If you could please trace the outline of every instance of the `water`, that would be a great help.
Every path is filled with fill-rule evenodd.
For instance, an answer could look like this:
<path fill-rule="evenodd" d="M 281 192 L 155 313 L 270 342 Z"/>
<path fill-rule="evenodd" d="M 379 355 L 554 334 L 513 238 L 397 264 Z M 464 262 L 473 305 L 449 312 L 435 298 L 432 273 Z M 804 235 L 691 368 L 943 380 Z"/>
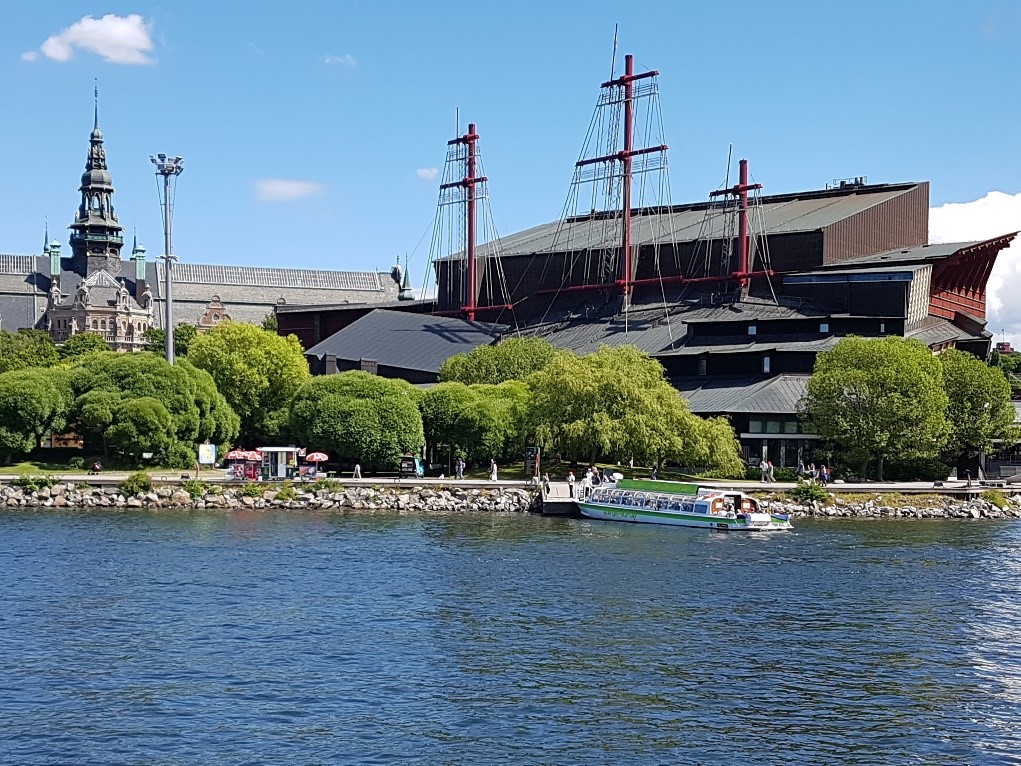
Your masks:
<path fill-rule="evenodd" d="M 175 515 L 0 514 L 0 763 L 7 764 L 737 764 L 1021 764 L 1021 660 L 1016 649 L 1021 623 L 1021 524 L 801 520 L 793 533 L 753 536 L 650 526 L 513 516 L 363 517 L 235 512 Z"/>

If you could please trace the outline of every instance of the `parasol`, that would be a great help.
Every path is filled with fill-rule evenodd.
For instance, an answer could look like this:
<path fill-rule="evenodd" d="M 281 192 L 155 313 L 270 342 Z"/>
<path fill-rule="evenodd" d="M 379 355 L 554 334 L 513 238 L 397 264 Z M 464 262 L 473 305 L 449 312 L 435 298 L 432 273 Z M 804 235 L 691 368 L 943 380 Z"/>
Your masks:
<path fill-rule="evenodd" d="M 314 452 L 306 455 L 306 462 L 311 462 L 316 463 L 318 468 L 318 463 L 323 462 L 329 460 L 328 455 L 322 452 Z"/>
<path fill-rule="evenodd" d="M 244 459 L 248 461 L 257 462 L 262 462 L 262 453 L 257 450 L 252 450 L 244 453 Z"/>
<path fill-rule="evenodd" d="M 230 451 L 224 456 L 224 460 L 230 461 L 235 460 L 243 460 L 247 459 L 248 451 L 237 449 L 235 449 Z"/>

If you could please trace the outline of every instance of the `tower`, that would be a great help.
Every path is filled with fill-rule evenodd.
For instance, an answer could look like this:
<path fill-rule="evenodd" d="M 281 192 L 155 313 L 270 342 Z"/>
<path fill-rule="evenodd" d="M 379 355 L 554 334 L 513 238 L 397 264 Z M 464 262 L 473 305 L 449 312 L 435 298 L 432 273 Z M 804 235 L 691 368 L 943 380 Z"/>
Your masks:
<path fill-rule="evenodd" d="M 72 250 L 72 269 L 85 278 L 103 269 L 112 275 L 117 275 L 121 269 L 120 253 L 123 242 L 122 230 L 112 204 L 113 187 L 111 175 L 108 171 L 103 143 L 103 135 L 98 123 L 98 93 L 97 89 L 94 125 L 90 138 L 90 147 L 80 187 L 81 201 L 75 220 L 69 227 L 72 231 L 70 242 Z"/>

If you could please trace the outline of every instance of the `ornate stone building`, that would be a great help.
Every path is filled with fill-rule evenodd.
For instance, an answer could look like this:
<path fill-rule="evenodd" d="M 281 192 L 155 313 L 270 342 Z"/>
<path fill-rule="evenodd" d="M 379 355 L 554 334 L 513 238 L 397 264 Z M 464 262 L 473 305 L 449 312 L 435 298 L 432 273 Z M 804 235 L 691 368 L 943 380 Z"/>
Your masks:
<path fill-rule="evenodd" d="M 65 278 L 59 241 L 50 242 L 44 249 L 44 255 L 49 261 L 50 282 L 43 325 L 57 343 L 62 343 L 78 332 L 99 333 L 116 351 L 133 351 L 144 347 L 143 333 L 153 324 L 153 297 L 145 278 L 145 250 L 136 245 L 132 254 L 136 269 L 135 280 L 130 290 L 125 278 L 119 278 L 122 269 L 121 250 L 123 243 L 123 231 L 112 203 L 113 185 L 107 166 L 102 132 L 98 126 L 98 106 L 85 169 L 81 179 L 79 209 L 72 225 L 70 271 Z"/>
<path fill-rule="evenodd" d="M 128 260 L 122 259 L 123 231 L 112 203 L 114 187 L 107 163 L 103 134 L 99 128 L 97 107 L 85 169 L 80 186 L 80 205 L 71 227 L 70 256 L 61 251 L 61 244 L 46 237 L 42 255 L 0 254 L 0 329 L 45 328 L 59 344 L 78 332 L 100 332 L 115 350 L 141 349 L 143 332 L 151 326 L 162 328 L 165 314 L 165 264 L 146 260 L 146 250 L 136 243 Z M 372 305 L 396 302 L 401 289 L 410 294 L 406 278 L 379 270 L 349 271 L 221 265 L 198 262 L 187 252 L 173 268 L 174 322 L 187 322 L 204 331 L 225 320 L 259 323 L 278 308 L 290 305 Z M 301 253 L 280 252 L 280 261 L 300 262 Z"/>

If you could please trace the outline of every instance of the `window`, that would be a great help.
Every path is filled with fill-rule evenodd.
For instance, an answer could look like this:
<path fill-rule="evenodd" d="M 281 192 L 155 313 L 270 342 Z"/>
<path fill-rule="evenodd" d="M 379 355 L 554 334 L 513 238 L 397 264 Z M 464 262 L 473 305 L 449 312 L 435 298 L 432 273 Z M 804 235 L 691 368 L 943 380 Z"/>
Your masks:
<path fill-rule="evenodd" d="M 879 331 L 881 333 L 885 333 L 886 329 L 885 322 L 880 322 L 880 326 Z"/>
<path fill-rule="evenodd" d="M 707 362 L 705 358 L 698 359 L 698 376 L 705 376 L 707 368 Z"/>
<path fill-rule="evenodd" d="M 790 434 L 794 434 L 798 433 L 798 422 L 795 420 L 788 420 L 784 422 L 784 433 Z"/>
<path fill-rule="evenodd" d="M 747 331 L 749 336 L 755 336 L 757 333 L 757 326 L 754 324 L 750 324 Z"/>
<path fill-rule="evenodd" d="M 771 363 L 771 357 L 767 355 L 762 357 L 762 373 L 770 373 Z"/>
<path fill-rule="evenodd" d="M 819 333 L 829 333 L 829 322 L 821 322 L 819 326 Z"/>
<path fill-rule="evenodd" d="M 770 434 L 776 434 L 780 433 L 780 421 L 776 420 L 771 420 L 766 422 L 766 432 Z"/>
<path fill-rule="evenodd" d="M 754 433 L 763 433 L 763 425 L 761 420 L 749 420 L 749 432 Z"/>

